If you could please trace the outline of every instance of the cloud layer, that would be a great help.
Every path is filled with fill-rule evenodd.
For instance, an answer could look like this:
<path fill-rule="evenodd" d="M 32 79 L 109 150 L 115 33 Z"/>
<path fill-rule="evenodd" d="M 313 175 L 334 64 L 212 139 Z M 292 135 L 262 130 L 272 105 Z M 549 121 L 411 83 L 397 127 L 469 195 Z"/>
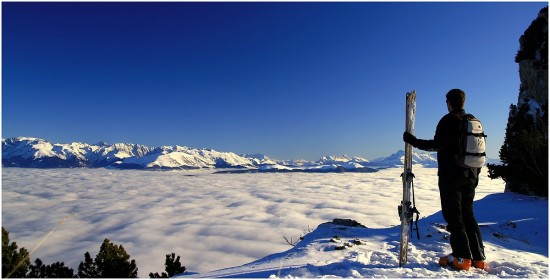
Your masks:
<path fill-rule="evenodd" d="M 213 174 L 203 171 L 181 171 L 163 172 L 98 169 L 36 169 L 2 168 L 2 224 L 10 233 L 10 238 L 31 251 L 45 237 L 30 259 L 40 258 L 46 263 L 62 261 L 76 270 L 86 251 L 95 256 L 103 239 L 108 238 L 124 247 L 139 266 L 139 277 L 147 277 L 148 272 L 163 272 L 165 255 L 174 252 L 181 257 L 181 262 L 189 271 L 204 272 L 243 264 L 290 248 L 283 237 L 296 239 L 306 231 L 335 218 L 351 218 L 371 228 L 385 228 L 398 224 L 397 207 L 402 195 L 401 168 L 386 169 L 375 173 L 314 174 L 294 173 L 246 174 Z M 423 217 L 439 211 L 436 168 L 416 168 L 416 202 Z M 476 199 L 504 190 L 503 182 L 482 176 Z"/>

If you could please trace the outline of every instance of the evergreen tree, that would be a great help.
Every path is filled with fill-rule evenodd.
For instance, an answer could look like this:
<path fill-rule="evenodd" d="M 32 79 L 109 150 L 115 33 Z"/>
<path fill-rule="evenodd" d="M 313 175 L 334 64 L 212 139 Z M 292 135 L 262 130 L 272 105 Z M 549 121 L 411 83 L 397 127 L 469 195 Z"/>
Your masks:
<path fill-rule="evenodd" d="M 511 191 L 524 194 L 543 196 L 548 197 L 548 147 L 547 136 L 544 132 L 544 128 L 548 126 L 547 119 L 548 117 L 546 109 L 540 110 L 533 114 L 528 104 L 526 103 L 519 107 L 511 105 L 504 143 L 500 150 L 500 158 L 504 165 L 488 165 L 489 169 L 489 175 L 492 179 L 501 177 L 507 184 Z"/>
<path fill-rule="evenodd" d="M 86 252 L 84 256 L 85 256 L 85 260 L 79 264 L 78 271 L 78 277 L 81 278 L 99 278 L 100 276 L 98 269 L 94 261 L 91 257 L 89 253 L 90 252 Z"/>
<path fill-rule="evenodd" d="M 35 264 L 30 266 L 29 274 L 28 272 L 27 277 L 30 278 L 71 278 L 75 277 L 73 269 L 66 267 L 63 262 L 57 262 L 50 265 L 44 265 L 40 259 L 36 259 Z"/>
<path fill-rule="evenodd" d="M 65 266 L 64 262 L 56 262 L 50 265 L 45 265 L 40 259 L 36 259 L 34 264 L 30 263 L 29 252 L 23 247 L 19 249 L 15 241 L 10 244 L 9 236 L 9 232 L 2 226 L 2 278 L 72 278 L 78 276 L 80 278 L 137 278 L 138 269 L 135 260 L 130 260 L 130 256 L 126 252 L 123 246 L 111 243 L 109 239 L 105 239 L 100 248 L 100 250 L 95 259 L 92 259 L 88 251 L 84 254 L 85 260 L 79 264 L 77 275 L 74 274 L 74 270 Z M 175 254 L 167 255 L 166 262 L 166 270 L 169 274 L 163 273 L 166 277 L 185 272 L 185 267 L 182 268 L 179 260 L 179 256 L 175 259 Z"/>
<path fill-rule="evenodd" d="M 138 269 L 135 260 L 130 260 L 130 255 L 125 250 L 123 246 L 112 243 L 109 239 L 105 239 L 100 248 L 99 252 L 96 256 L 95 260 L 92 260 L 90 254 L 86 251 L 84 262 L 80 262 L 78 274 L 80 278 L 137 278 Z"/>
<path fill-rule="evenodd" d="M 9 232 L 2 226 L 2 278 L 12 277 L 13 278 L 24 278 L 28 271 L 30 263 L 29 252 L 23 247 L 19 249 L 15 241 L 10 244 L 9 236 Z"/>
<path fill-rule="evenodd" d="M 158 273 L 152 273 L 152 272 L 149 274 L 150 278 L 169 278 L 177 274 L 181 274 L 185 272 L 186 268 L 181 266 L 180 257 L 178 255 L 176 259 L 175 253 L 171 253 L 171 254 L 166 255 L 165 266 L 165 271 L 167 272 L 163 272 L 159 275 Z"/>

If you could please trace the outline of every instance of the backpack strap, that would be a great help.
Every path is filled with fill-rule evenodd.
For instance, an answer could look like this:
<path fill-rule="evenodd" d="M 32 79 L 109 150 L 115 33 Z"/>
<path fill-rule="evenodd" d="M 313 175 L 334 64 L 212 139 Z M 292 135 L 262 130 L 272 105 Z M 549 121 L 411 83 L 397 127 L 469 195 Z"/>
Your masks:
<path fill-rule="evenodd" d="M 453 115 L 457 116 L 458 118 L 462 120 L 464 119 L 471 120 L 476 119 L 476 117 L 471 114 L 465 112 L 465 111 L 461 111 L 457 113 L 453 113 Z"/>
<path fill-rule="evenodd" d="M 458 111 L 460 112 L 450 113 L 460 119 L 463 119 L 464 116 L 469 115 L 464 111 Z"/>

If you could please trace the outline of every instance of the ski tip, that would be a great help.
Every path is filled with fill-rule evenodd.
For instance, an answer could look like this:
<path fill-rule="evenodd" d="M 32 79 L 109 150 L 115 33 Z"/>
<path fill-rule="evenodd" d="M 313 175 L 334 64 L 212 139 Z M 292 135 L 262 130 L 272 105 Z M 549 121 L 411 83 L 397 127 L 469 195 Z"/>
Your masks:
<path fill-rule="evenodd" d="M 412 103 L 416 102 L 416 93 L 413 89 L 413 91 L 409 92 L 406 94 L 406 98 L 407 102 L 414 102 Z"/>

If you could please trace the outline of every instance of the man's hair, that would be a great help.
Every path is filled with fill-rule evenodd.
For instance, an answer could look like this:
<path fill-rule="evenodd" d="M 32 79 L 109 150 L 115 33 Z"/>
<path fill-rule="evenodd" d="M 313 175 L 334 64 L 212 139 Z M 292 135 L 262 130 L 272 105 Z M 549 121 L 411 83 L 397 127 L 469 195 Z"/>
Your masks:
<path fill-rule="evenodd" d="M 463 109 L 466 97 L 466 95 L 463 90 L 457 89 L 451 89 L 446 95 L 447 100 L 450 104 L 453 110 L 454 109 Z"/>

